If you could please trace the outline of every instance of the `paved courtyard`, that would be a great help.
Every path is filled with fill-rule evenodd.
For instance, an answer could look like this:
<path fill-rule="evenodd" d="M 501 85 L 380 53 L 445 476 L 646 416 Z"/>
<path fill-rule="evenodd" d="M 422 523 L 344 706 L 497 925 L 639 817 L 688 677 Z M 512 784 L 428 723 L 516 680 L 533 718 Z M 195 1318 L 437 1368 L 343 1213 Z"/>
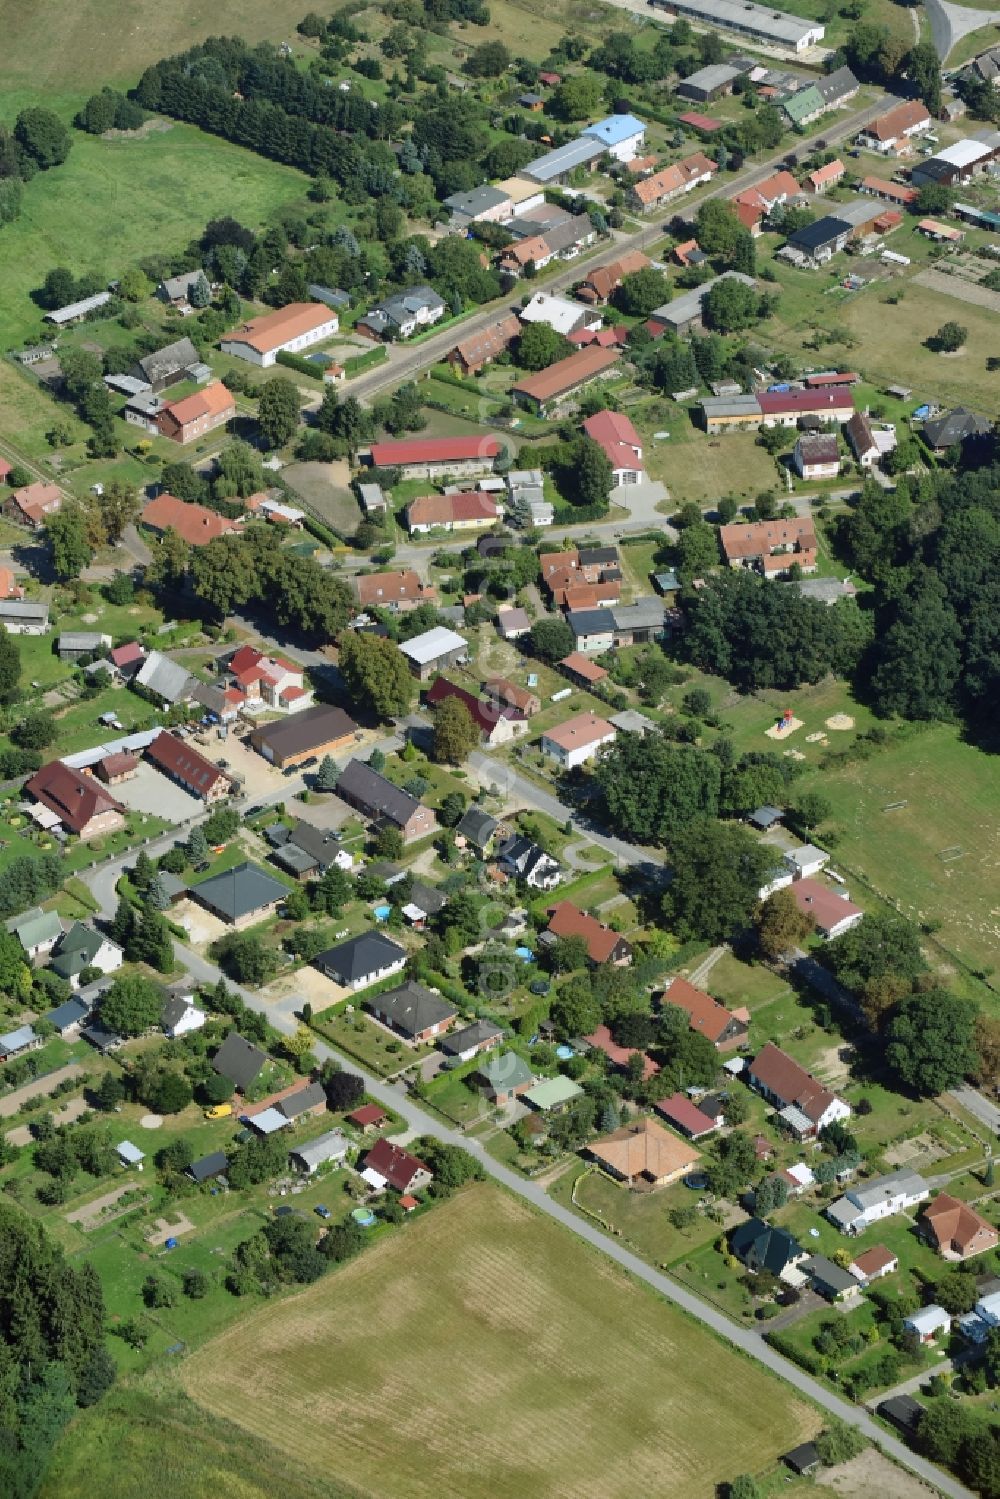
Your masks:
<path fill-rule="evenodd" d="M 134 777 L 110 788 L 111 794 L 126 806 L 135 811 L 154 815 L 176 825 L 200 816 L 204 809 L 202 802 L 175 783 L 146 761 L 141 761 Z"/>

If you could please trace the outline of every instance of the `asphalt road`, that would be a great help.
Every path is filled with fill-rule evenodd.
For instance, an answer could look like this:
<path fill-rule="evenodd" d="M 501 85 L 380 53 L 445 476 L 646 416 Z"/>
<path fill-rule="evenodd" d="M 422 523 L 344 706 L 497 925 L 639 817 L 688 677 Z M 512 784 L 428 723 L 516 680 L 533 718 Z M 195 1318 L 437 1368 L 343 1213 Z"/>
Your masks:
<path fill-rule="evenodd" d="M 964 1086 L 950 1090 L 952 1097 L 967 1111 L 995 1135 L 1000 1136 L 1000 1108 L 981 1093 L 970 1087 Z"/>
<path fill-rule="evenodd" d="M 949 0 L 923 0 L 929 18 L 932 39 L 940 60 L 944 63 L 952 49 L 963 37 L 981 28 L 996 26 L 999 15 L 994 11 L 985 11 L 954 4 Z"/>
<path fill-rule="evenodd" d="M 387 362 L 349 382 L 349 393 L 367 402 L 389 387 L 413 378 L 423 369 L 443 359 L 457 343 L 492 325 L 508 309 L 495 303 L 466 320 L 416 344 L 389 344 Z M 781 164 L 792 149 L 800 159 L 820 140 L 831 146 L 857 133 L 861 127 L 899 101 L 892 95 L 883 95 L 875 105 L 841 116 L 833 113 L 820 128 L 762 162 L 753 164 L 723 183 L 695 195 L 695 205 L 714 197 L 730 197 L 762 180 Z M 689 199 L 668 204 L 652 216 L 650 222 L 631 234 L 617 233 L 613 244 L 597 256 L 571 263 L 556 275 L 545 279 L 541 289 L 550 294 L 566 290 L 596 267 L 618 259 L 625 250 L 647 250 L 664 238 L 663 222 L 689 205 Z M 518 298 L 511 305 L 515 308 L 521 304 Z"/>

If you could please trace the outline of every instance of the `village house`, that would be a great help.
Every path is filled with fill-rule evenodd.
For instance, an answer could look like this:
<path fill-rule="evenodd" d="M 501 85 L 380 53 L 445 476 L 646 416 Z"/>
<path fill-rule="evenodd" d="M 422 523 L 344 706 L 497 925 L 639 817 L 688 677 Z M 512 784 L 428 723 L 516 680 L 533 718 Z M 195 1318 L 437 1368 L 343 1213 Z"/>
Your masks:
<path fill-rule="evenodd" d="M 163 729 L 144 750 L 145 757 L 160 771 L 194 797 L 210 805 L 226 798 L 233 791 L 233 783 L 225 772 L 199 752 L 189 741 L 181 739 Z"/>
<path fill-rule="evenodd" d="M 31 1025 L 25 1024 L 8 1033 L 0 1036 L 0 1062 L 6 1062 L 41 1047 L 44 1038 L 33 1030 Z"/>
<path fill-rule="evenodd" d="M 701 1158 L 701 1153 L 648 1117 L 644 1117 L 620 1127 L 609 1135 L 595 1141 L 588 1147 L 588 1154 L 610 1175 L 636 1190 L 649 1190 L 666 1187 L 684 1176 Z"/>
<path fill-rule="evenodd" d="M 660 1069 L 658 1064 L 639 1048 L 626 1046 L 616 1043 L 609 1027 L 602 1022 L 594 1031 L 583 1038 L 587 1045 L 593 1049 L 602 1053 L 607 1059 L 610 1069 L 622 1072 L 628 1072 L 633 1057 L 638 1056 L 642 1057 L 642 1081 L 647 1081 L 658 1073 Z"/>
<path fill-rule="evenodd" d="M 418 438 L 389 440 L 372 444 L 369 451 L 371 466 L 381 469 L 400 469 L 404 479 L 449 477 L 454 479 L 480 476 L 492 473 L 502 447 L 497 438 L 485 433 L 468 437 Z"/>
<path fill-rule="evenodd" d="M 558 861 L 524 835 L 512 834 L 495 850 L 499 868 L 511 877 L 521 879 L 530 887 L 542 890 L 550 890 L 558 885 L 562 877 L 562 868 Z"/>
<path fill-rule="evenodd" d="M 475 375 L 500 354 L 507 350 L 520 331 L 520 323 L 515 314 L 510 313 L 486 329 L 459 342 L 447 357 L 450 364 L 464 375 Z"/>
<path fill-rule="evenodd" d="M 51 952 L 63 934 L 63 922 L 56 911 L 44 911 L 39 907 L 35 907 L 6 922 L 6 930 L 18 939 L 28 958 L 33 962 Z"/>
<path fill-rule="evenodd" d="M 474 806 L 469 806 L 455 827 L 455 842 L 460 851 L 470 847 L 478 858 L 485 859 L 491 854 L 494 840 L 499 826 L 497 820 Z"/>
<path fill-rule="evenodd" d="M 1000 1240 L 998 1229 L 968 1204 L 942 1191 L 922 1210 L 918 1226 L 923 1236 L 946 1260 L 963 1261 L 996 1248 Z"/>
<path fill-rule="evenodd" d="M 897 105 L 862 128 L 857 138 L 857 144 L 863 148 L 885 155 L 899 154 L 906 149 L 913 138 L 931 129 L 932 119 L 925 105 L 919 100 L 908 100 Z"/>
<path fill-rule="evenodd" d="M 92 927 L 77 921 L 60 939 L 54 955 L 49 965 L 52 972 L 67 981 L 73 992 L 80 987 L 82 974 L 89 969 L 96 969 L 102 974 L 109 974 L 120 968 L 124 961 L 124 953 L 118 945 Z"/>
<path fill-rule="evenodd" d="M 831 1303 L 838 1303 L 852 1301 L 861 1296 L 861 1287 L 857 1279 L 850 1272 L 823 1255 L 812 1255 L 802 1262 L 801 1270 L 808 1278 L 812 1289 Z"/>
<path fill-rule="evenodd" d="M 574 290 L 574 295 L 580 300 L 591 305 L 604 305 L 617 288 L 621 286 L 624 277 L 650 266 L 649 258 L 640 251 L 630 251 L 617 260 L 589 272 Z"/>
<path fill-rule="evenodd" d="M 319 970 L 339 985 L 356 992 L 401 972 L 407 959 L 407 950 L 375 930 L 361 934 L 316 955 L 312 961 Z"/>
<path fill-rule="evenodd" d="M 406 524 L 411 535 L 423 535 L 435 530 L 447 532 L 460 532 L 488 528 L 496 523 L 500 517 L 496 501 L 488 494 L 477 491 L 422 495 L 409 503 L 406 510 Z"/>
<path fill-rule="evenodd" d="M 422 985 L 411 980 L 394 989 L 383 992 L 366 1002 L 366 1007 L 375 1018 L 412 1045 L 428 1043 L 449 1029 L 458 1013 L 456 1008 Z"/>
<path fill-rule="evenodd" d="M 793 453 L 793 464 L 800 477 L 807 480 L 819 480 L 836 477 L 840 471 L 840 458 L 836 434 L 803 435 L 797 439 Z"/>
<path fill-rule="evenodd" d="M 807 191 L 815 195 L 822 195 L 841 182 L 846 174 L 846 168 L 843 162 L 838 158 L 810 172 L 804 178 L 804 185 Z"/>
<path fill-rule="evenodd" d="M 753 278 L 737 271 L 726 271 L 719 277 L 714 277 L 694 288 L 684 292 L 657 308 L 651 313 L 646 325 L 654 340 L 671 331 L 679 337 L 702 328 L 703 303 L 708 293 L 724 279 L 734 279 L 751 288 L 757 288 Z"/>
<path fill-rule="evenodd" d="M 322 303 L 293 302 L 280 309 L 251 320 L 221 338 L 219 347 L 223 353 L 242 359 L 259 367 L 269 368 L 274 365 L 280 352 L 298 353 L 335 335 L 339 329 L 339 320 L 336 313 Z"/>
<path fill-rule="evenodd" d="M 622 413 L 604 410 L 585 419 L 582 425 L 583 432 L 600 446 L 611 463 L 613 488 L 638 483 L 646 476 L 642 461 L 643 453 L 642 440 L 628 416 Z"/>
<path fill-rule="evenodd" d="M 499 1046 L 505 1032 L 491 1020 L 479 1019 L 457 1030 L 451 1031 L 440 1040 L 440 1050 L 455 1065 L 472 1060 L 474 1056 L 490 1051 Z"/>
<path fill-rule="evenodd" d="M 303 1143 L 295 1145 L 289 1152 L 289 1163 L 292 1168 L 304 1175 L 314 1175 L 322 1166 L 332 1164 L 341 1165 L 347 1158 L 351 1143 L 342 1131 L 335 1128 Z"/>
<path fill-rule="evenodd" d="M 778 1108 L 779 1116 L 798 1138 L 812 1138 L 827 1126 L 851 1116 L 851 1107 L 814 1078 L 792 1058 L 772 1043 L 768 1043 L 749 1064 L 747 1074 L 749 1085 Z"/>
<path fill-rule="evenodd" d="M 270 657 L 247 644 L 233 652 L 219 664 L 219 669 L 229 686 L 241 692 L 245 705 L 252 711 L 252 705 L 265 706 L 286 713 L 301 712 L 310 707 L 312 700 L 312 690 L 305 687 L 304 669 L 300 665 L 281 657 Z"/>
<path fill-rule="evenodd" d="M 392 613 L 408 612 L 424 602 L 437 600 L 437 590 L 431 585 L 424 583 L 414 569 L 354 576 L 352 583 L 361 609 L 382 608 Z"/>
<path fill-rule="evenodd" d="M 200 280 L 204 279 L 208 285 L 210 281 L 202 269 L 198 268 L 174 276 L 162 279 L 159 283 L 156 294 L 160 300 L 174 307 L 185 308 L 189 306 L 189 299 L 192 287 Z"/>
<path fill-rule="evenodd" d="M 609 676 L 606 669 L 591 661 L 578 649 L 557 664 L 565 675 L 577 684 L 586 688 L 603 681 Z"/>
<path fill-rule="evenodd" d="M 762 216 L 768 216 L 773 209 L 801 196 L 801 190 L 794 176 L 788 170 L 782 170 L 767 178 L 762 182 L 737 194 L 729 201 L 735 205 L 744 205 L 759 211 Z"/>
<path fill-rule="evenodd" d="M 48 603 L 37 601 L 27 601 L 22 598 L 24 590 L 11 582 L 7 586 L 13 591 L 0 602 L 0 622 L 10 635 L 20 635 L 37 636 L 48 633 L 50 624 Z M 5 572 L 12 578 L 9 569 L 0 569 L 0 576 Z"/>
<path fill-rule="evenodd" d="M 37 802 L 67 831 L 85 840 L 121 831 L 125 826 L 125 809 L 96 780 L 57 760 L 44 765 L 25 782 L 24 791 Z"/>
<path fill-rule="evenodd" d="M 855 1184 L 841 1197 L 825 1207 L 826 1216 L 842 1232 L 857 1236 L 875 1223 L 911 1209 L 929 1197 L 930 1187 L 923 1177 L 907 1168 L 902 1168 L 894 1172 Z"/>
<path fill-rule="evenodd" d="M 716 1123 L 698 1108 L 686 1093 L 676 1092 L 668 1097 L 659 1099 L 654 1104 L 655 1112 L 675 1129 L 689 1139 L 697 1141 L 714 1133 L 717 1127 Z"/>
<path fill-rule="evenodd" d="M 544 732 L 540 738 L 541 753 L 556 761 L 561 770 L 571 770 L 594 758 L 604 745 L 613 743 L 617 736 L 615 728 L 604 719 L 591 712 L 584 712 Z"/>
<path fill-rule="evenodd" d="M 488 679 L 484 685 L 484 690 L 492 697 L 516 709 L 527 717 L 531 717 L 541 711 L 541 698 L 530 689 L 523 688 L 504 677 L 493 677 Z"/>
<path fill-rule="evenodd" d="M 213 1070 L 232 1084 L 234 1088 L 244 1094 L 254 1084 L 269 1061 L 266 1052 L 240 1035 L 235 1029 L 227 1035 L 212 1060 Z"/>
<path fill-rule="evenodd" d="M 645 139 L 645 123 L 630 113 L 616 113 L 585 127 L 581 132 L 582 137 L 597 140 L 614 160 L 625 163 L 635 158 L 641 150 Z"/>
<path fill-rule="evenodd" d="M 799 1267 L 808 1256 L 792 1235 L 783 1229 L 771 1226 L 759 1218 L 753 1217 L 738 1225 L 731 1233 L 729 1241 L 731 1252 L 754 1274 L 765 1270 L 791 1285 L 802 1284 L 803 1278 Z"/>
<path fill-rule="evenodd" d="M 180 984 L 172 987 L 165 997 L 160 1020 L 161 1028 L 168 1039 L 176 1039 L 203 1027 L 207 1019 L 207 1014 L 194 1003 L 194 995 L 188 984 Z"/>
<path fill-rule="evenodd" d="M 756 571 L 768 579 L 786 575 L 793 562 L 805 573 L 814 572 L 818 566 L 816 533 L 810 516 L 786 521 L 738 522 L 719 527 L 719 538 L 729 568 Z"/>
<path fill-rule="evenodd" d="M 431 327 L 445 315 L 446 306 L 443 300 L 429 285 L 422 284 L 411 287 L 372 306 L 356 323 L 354 332 L 375 340 L 404 340 L 412 336 L 419 330 Z"/>
<path fill-rule="evenodd" d="M 825 940 L 831 940 L 858 924 L 863 919 L 864 911 L 850 901 L 846 891 L 834 890 L 814 879 L 804 878 L 795 880 L 791 887 L 793 895 L 800 910 L 813 919 L 816 929 Z"/>
<path fill-rule="evenodd" d="M 951 1329 L 951 1316 L 936 1303 L 922 1308 L 904 1319 L 903 1326 L 905 1330 L 915 1335 L 920 1344 L 925 1346 L 935 1343 L 938 1338 L 947 1336 Z"/>
<path fill-rule="evenodd" d="M 434 812 L 409 793 L 398 787 L 362 760 L 350 759 L 342 770 L 338 779 L 336 791 L 338 796 L 376 826 L 384 825 L 394 827 L 407 842 L 429 835 L 436 829 L 436 820 Z"/>
<path fill-rule="evenodd" d="M 182 445 L 190 443 L 233 420 L 236 414 L 236 405 L 234 396 L 221 381 L 213 381 L 202 389 L 178 401 L 164 404 L 157 414 L 156 425 L 161 435 Z"/>
<path fill-rule="evenodd" d="M 527 719 L 516 709 L 506 705 L 498 707 L 495 700 L 481 699 L 474 694 L 452 683 L 442 676 L 437 676 L 424 701 L 433 708 L 448 698 L 455 698 L 465 707 L 473 724 L 479 731 L 482 743 L 489 748 L 512 742 L 526 733 L 528 728 Z"/>
<path fill-rule="evenodd" d="M 497 629 L 502 638 L 506 640 L 517 640 L 530 633 L 532 622 L 530 617 L 525 609 L 520 607 L 500 608 L 497 613 Z"/>
<path fill-rule="evenodd" d="M 846 424 L 844 428 L 844 433 L 855 459 L 863 469 L 870 469 L 877 466 L 885 455 L 896 447 L 896 436 L 894 431 L 874 428 L 870 418 L 864 413 L 857 411 Z"/>
<path fill-rule="evenodd" d="M 492 1052 L 477 1068 L 476 1076 L 482 1091 L 489 1100 L 501 1108 L 520 1097 L 532 1087 L 535 1081 L 531 1066 L 518 1054 L 509 1050 Z"/>
<path fill-rule="evenodd" d="M 551 945 L 565 938 L 581 938 L 586 945 L 588 963 L 595 966 L 605 963 L 620 967 L 627 966 L 632 962 L 632 947 L 626 939 L 598 920 L 582 911 L 570 901 L 563 900 L 548 910 L 549 923 L 541 937 Z"/>
<path fill-rule="evenodd" d="M 343 709 L 324 704 L 312 707 L 283 719 L 252 729 L 249 743 L 270 763 L 281 769 L 310 760 L 340 753 L 353 743 L 358 732 L 357 726 Z"/>
<path fill-rule="evenodd" d="M 140 524 L 161 537 L 169 530 L 174 532 L 190 546 L 201 546 L 238 529 L 235 522 L 208 508 L 193 502 L 186 502 L 166 492 L 147 502 L 140 515 Z"/>
<path fill-rule="evenodd" d="M 380 1138 L 368 1151 L 364 1158 L 364 1171 L 381 1179 L 383 1186 L 387 1185 L 400 1193 L 414 1193 L 423 1190 L 432 1181 L 432 1172 L 424 1162 L 400 1146 L 385 1138 Z"/>
<path fill-rule="evenodd" d="M 631 184 L 628 193 L 630 206 L 645 214 L 709 181 L 718 169 L 716 164 L 699 151 L 685 158 Z"/>
<path fill-rule="evenodd" d="M 14 491 L 5 498 L 0 506 L 4 517 L 33 531 L 44 525 L 47 518 L 61 509 L 62 493 L 56 484 L 46 481 L 39 481 Z"/>
<path fill-rule="evenodd" d="M 678 1007 L 687 1014 L 690 1029 L 706 1037 L 720 1053 L 724 1053 L 746 1044 L 749 1037 L 750 1014 L 746 1007 L 731 1011 L 682 977 L 673 977 L 658 998 L 660 1005 L 666 1004 Z"/>
<path fill-rule="evenodd" d="M 222 921 L 238 931 L 257 923 L 274 914 L 288 895 L 287 885 L 247 860 L 236 866 L 207 878 L 189 887 L 189 896 Z"/>
<path fill-rule="evenodd" d="M 848 1269 L 864 1287 L 877 1280 L 895 1272 L 899 1265 L 898 1257 L 883 1245 L 875 1245 L 859 1254 L 849 1264 Z"/>

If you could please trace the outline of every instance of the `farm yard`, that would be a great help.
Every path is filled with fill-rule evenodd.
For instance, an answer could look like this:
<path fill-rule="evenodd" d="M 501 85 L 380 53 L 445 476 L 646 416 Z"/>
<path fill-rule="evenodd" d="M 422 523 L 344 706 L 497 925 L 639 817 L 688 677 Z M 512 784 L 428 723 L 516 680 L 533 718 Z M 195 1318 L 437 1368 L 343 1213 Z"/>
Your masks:
<path fill-rule="evenodd" d="M 252 1424 L 253 1433 L 301 1462 L 306 1451 L 302 1425 L 287 1419 L 292 1409 L 309 1412 L 309 1463 L 385 1498 L 456 1495 L 462 1499 L 600 1495 L 604 1499 L 640 1493 L 706 1499 L 738 1458 L 743 1468 L 756 1468 L 817 1429 L 818 1418 L 781 1388 L 544 1220 L 492 1187 L 475 1187 L 281 1307 L 265 1308 L 195 1353 L 180 1373 L 187 1394 L 220 1418 Z M 232 1367 L 267 1368 L 251 1405 Z M 740 1403 L 716 1398 L 739 1379 Z"/>

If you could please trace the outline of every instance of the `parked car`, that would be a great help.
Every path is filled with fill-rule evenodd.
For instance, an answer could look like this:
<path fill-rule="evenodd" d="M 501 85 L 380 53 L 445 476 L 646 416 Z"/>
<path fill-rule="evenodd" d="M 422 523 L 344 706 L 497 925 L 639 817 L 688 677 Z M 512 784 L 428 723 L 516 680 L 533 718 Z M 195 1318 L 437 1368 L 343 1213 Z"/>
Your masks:
<path fill-rule="evenodd" d="M 314 1208 L 314 1212 L 324 1220 L 330 1219 L 332 1215 L 329 1208 L 322 1204 L 317 1204 Z"/>

